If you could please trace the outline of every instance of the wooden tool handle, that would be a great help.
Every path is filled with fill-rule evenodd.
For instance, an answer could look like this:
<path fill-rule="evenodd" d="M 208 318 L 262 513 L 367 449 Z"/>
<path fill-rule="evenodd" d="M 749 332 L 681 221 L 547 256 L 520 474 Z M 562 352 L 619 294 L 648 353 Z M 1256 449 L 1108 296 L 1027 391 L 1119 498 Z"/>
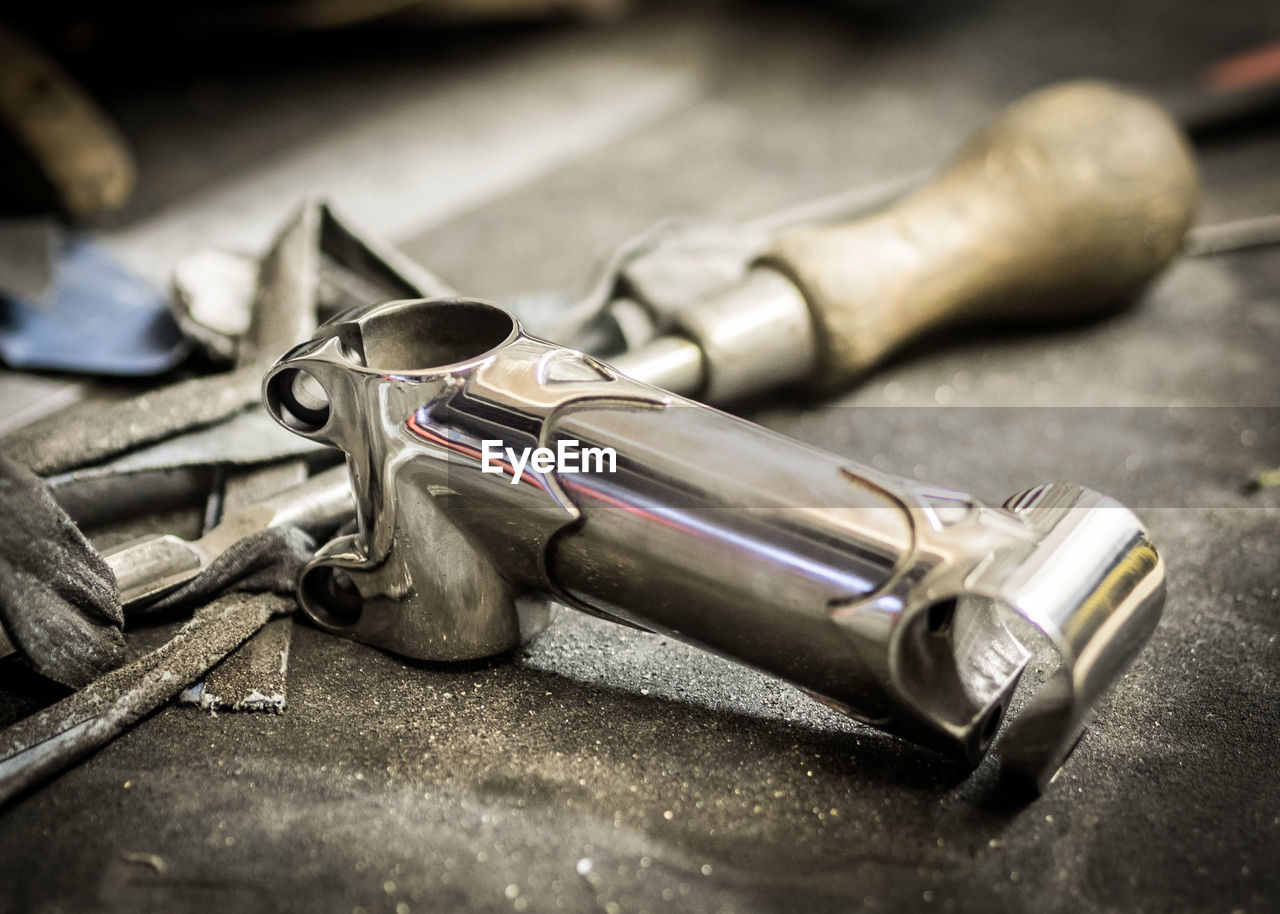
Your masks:
<path fill-rule="evenodd" d="M 820 338 L 818 381 L 835 384 L 860 374 L 910 338 L 958 320 L 996 318 L 1035 319 L 1093 315 L 1123 302 L 1175 256 L 1193 216 L 1198 183 L 1188 142 L 1167 114 L 1143 97 L 1102 83 L 1075 82 L 1044 89 L 1019 101 L 985 131 L 964 146 L 940 178 L 887 211 L 844 226 L 797 230 L 778 240 L 761 261 L 791 278 L 806 296 Z"/>

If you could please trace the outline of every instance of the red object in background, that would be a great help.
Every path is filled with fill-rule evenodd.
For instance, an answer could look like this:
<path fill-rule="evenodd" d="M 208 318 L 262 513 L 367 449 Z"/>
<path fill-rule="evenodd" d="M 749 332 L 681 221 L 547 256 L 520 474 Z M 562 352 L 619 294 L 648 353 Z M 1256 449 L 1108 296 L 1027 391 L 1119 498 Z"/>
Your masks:
<path fill-rule="evenodd" d="M 1274 41 L 1231 56 L 1215 63 L 1205 70 L 1204 79 L 1214 92 L 1230 92 L 1251 90 L 1280 82 L 1280 41 Z"/>

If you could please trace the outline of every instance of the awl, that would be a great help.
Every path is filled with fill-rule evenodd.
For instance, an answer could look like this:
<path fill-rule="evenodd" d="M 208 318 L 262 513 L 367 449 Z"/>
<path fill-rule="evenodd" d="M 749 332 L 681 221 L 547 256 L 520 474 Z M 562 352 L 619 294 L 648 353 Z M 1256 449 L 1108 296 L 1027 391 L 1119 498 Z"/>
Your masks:
<path fill-rule="evenodd" d="M 653 318 L 660 335 L 624 353 L 597 352 L 625 374 L 677 393 L 717 402 L 758 394 L 778 386 L 804 384 L 828 388 L 856 379 L 910 340 L 960 322 L 1063 320 L 1099 315 L 1124 303 L 1179 253 L 1194 214 L 1198 183 L 1189 143 L 1173 120 L 1152 101 L 1104 83 L 1078 82 L 1048 88 L 1021 100 L 961 149 L 942 176 L 883 212 L 842 225 L 794 229 L 771 242 L 738 283 L 724 291 Z"/>

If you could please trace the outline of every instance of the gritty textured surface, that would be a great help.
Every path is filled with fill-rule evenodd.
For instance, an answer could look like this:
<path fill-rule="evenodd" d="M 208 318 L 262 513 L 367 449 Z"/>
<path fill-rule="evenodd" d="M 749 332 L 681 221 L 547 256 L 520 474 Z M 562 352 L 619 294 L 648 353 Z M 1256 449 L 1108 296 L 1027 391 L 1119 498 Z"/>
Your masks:
<path fill-rule="evenodd" d="M 177 695 L 184 684 L 200 676 L 255 633 L 271 618 L 292 611 L 292 600 L 271 594 L 227 594 L 199 608 L 171 639 L 46 708 L 5 729 L 0 736 L 0 759 L 5 760 L 0 775 L 0 805 L 4 805 L 67 769 L 136 724 Z"/>
<path fill-rule="evenodd" d="M 200 573 L 177 589 L 152 603 L 146 603 L 131 612 L 138 617 L 161 615 L 180 609 L 192 609 L 225 592 L 292 594 L 302 567 L 316 551 L 316 540 L 298 527 L 280 525 L 246 535 L 221 552 Z"/>
<path fill-rule="evenodd" d="M 286 618 L 273 621 L 265 626 L 218 665 L 200 682 L 185 690 L 180 697 L 183 702 L 196 705 L 207 711 L 265 711 L 282 712 L 287 705 L 286 692 L 289 654 L 294 621 Z"/>
<path fill-rule="evenodd" d="M 55 502 L 39 478 L 25 466 L 0 454 L 0 512 L 6 519 L 0 531 L 0 629 L 8 642 L 40 673 L 68 687 L 81 687 L 124 662 L 124 619 L 119 591 L 112 571 L 76 525 Z"/>
<path fill-rule="evenodd" d="M 107 459 L 139 445 L 149 444 L 198 425 L 213 423 L 236 413 L 255 401 L 261 384 L 257 369 L 183 380 L 129 400 L 118 395 L 94 397 L 8 434 L 0 442 L 8 455 L 27 464 L 43 476 L 60 473 L 89 462 Z M 192 422 L 193 411 L 198 413 L 199 421 Z"/>
<path fill-rule="evenodd" d="M 1280 711 L 1280 490 L 1244 491 L 1248 478 L 1280 461 L 1277 437 L 1280 249 L 1178 264 L 1135 309 L 1110 320 L 1048 333 L 954 334 L 908 353 L 845 396 L 821 402 L 777 398 L 750 411 L 767 425 L 865 463 L 962 487 L 995 502 L 1030 483 L 1060 478 L 1103 488 L 1138 509 L 1170 565 L 1166 618 L 1047 794 L 1022 806 L 995 791 L 995 758 L 974 773 L 840 717 L 783 685 L 672 642 L 567 612 L 525 652 L 466 668 L 415 664 L 299 626 L 291 656 L 286 714 L 208 716 L 190 708 L 170 707 L 48 787 L 0 813 L 1 910 L 650 911 L 670 910 L 1271 911 L 1280 906 Z M 594 43 L 602 55 L 653 50 L 700 67 L 709 89 L 701 102 L 629 142 L 605 149 L 406 244 L 408 251 L 469 294 L 494 297 L 579 283 L 600 253 L 663 214 L 737 217 L 933 163 L 1006 101 L 1053 78 L 1090 74 L 1166 85 L 1204 62 L 1280 31 L 1275 4 L 1195 4 L 1159 3 L 904 5 L 905 24 L 856 25 L 831 13 L 749 4 L 694 13 L 659 7 L 625 29 L 504 36 L 474 53 L 502 53 L 504 41 Z M 320 116 L 340 125 L 343 99 L 298 108 L 273 139 L 258 128 L 237 145 L 236 125 L 250 124 L 258 81 L 228 80 L 224 147 L 210 139 L 180 168 L 181 130 L 211 130 L 192 112 L 157 123 L 163 97 L 120 97 L 114 106 L 136 141 L 144 175 L 153 156 L 181 194 L 241 157 L 317 135 Z M 1205 149 L 1208 219 L 1280 207 L 1275 132 L 1244 145 Z M 0 668 L 5 710 L 10 720 L 50 699 L 49 693 L 12 666 Z M 294 92 L 342 58 L 280 66 Z M 139 205 L 162 207 L 155 185 Z"/>

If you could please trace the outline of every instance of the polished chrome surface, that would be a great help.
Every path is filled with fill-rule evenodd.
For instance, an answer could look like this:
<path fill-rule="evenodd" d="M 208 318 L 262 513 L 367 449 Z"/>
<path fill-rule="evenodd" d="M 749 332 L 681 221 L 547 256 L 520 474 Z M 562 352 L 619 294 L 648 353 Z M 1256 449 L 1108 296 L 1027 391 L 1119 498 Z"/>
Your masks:
<path fill-rule="evenodd" d="M 679 394 L 693 397 L 706 386 L 706 372 L 702 349 L 692 340 L 680 335 L 665 335 L 651 340 L 639 347 L 622 353 L 608 360 L 616 370 L 636 380 Z"/>
<path fill-rule="evenodd" d="M 1061 656 L 1061 666 L 1008 730 L 1001 756 L 1037 784 L 1051 776 L 1078 736 L 1090 703 L 1117 677 L 1151 633 L 1163 605 L 1163 566 L 1137 517 L 1115 501 L 1080 487 L 1053 484 L 1019 494 L 1001 509 L 980 504 L 966 494 L 889 476 L 634 380 L 601 361 L 525 335 L 513 317 L 496 307 L 471 300 L 395 301 L 347 313 L 277 362 L 264 381 L 268 409 L 286 428 L 347 452 L 360 530 L 325 547 L 303 574 L 299 596 L 306 611 L 327 629 L 421 659 L 450 660 L 487 656 L 516 646 L 546 625 L 555 602 L 682 638 L 788 679 L 821 700 L 868 722 L 977 762 L 997 733 L 1030 653 L 1004 625 L 1010 613 L 1030 623 Z M 507 460 L 496 473 L 481 471 L 486 439 L 516 450 L 569 442 L 616 451 L 616 464 L 571 473 Z"/>
<path fill-rule="evenodd" d="M 818 342 L 808 304 L 797 286 L 788 278 L 770 268 L 758 267 L 751 270 L 737 287 L 682 311 L 674 317 L 676 327 L 701 347 L 706 371 L 705 384 L 697 398 L 719 403 L 741 398 L 800 382 L 811 375 L 818 360 Z"/>
<path fill-rule="evenodd" d="M 813 372 L 818 356 L 818 344 L 808 306 L 796 285 L 778 272 L 765 268 L 756 268 L 747 272 L 740 283 L 670 316 L 674 332 L 656 337 L 610 360 L 616 369 L 628 376 L 682 395 L 713 402 L 735 400 L 801 381 Z"/>

